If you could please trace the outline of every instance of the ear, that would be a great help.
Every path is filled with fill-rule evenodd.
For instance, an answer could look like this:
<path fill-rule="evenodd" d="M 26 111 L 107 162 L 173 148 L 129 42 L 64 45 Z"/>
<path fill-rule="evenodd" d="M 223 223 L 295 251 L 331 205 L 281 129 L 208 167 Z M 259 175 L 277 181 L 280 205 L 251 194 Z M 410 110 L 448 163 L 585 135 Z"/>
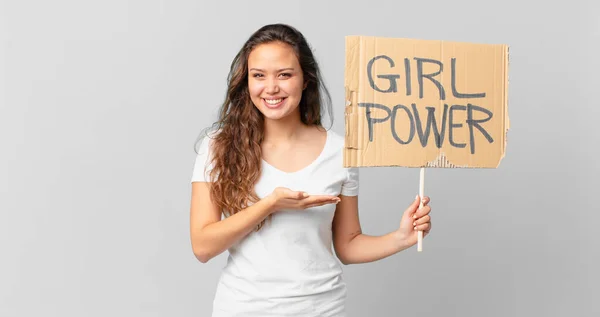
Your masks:
<path fill-rule="evenodd" d="M 308 83 L 309 82 L 305 81 L 303 86 L 303 90 L 305 90 L 307 87 Z"/>

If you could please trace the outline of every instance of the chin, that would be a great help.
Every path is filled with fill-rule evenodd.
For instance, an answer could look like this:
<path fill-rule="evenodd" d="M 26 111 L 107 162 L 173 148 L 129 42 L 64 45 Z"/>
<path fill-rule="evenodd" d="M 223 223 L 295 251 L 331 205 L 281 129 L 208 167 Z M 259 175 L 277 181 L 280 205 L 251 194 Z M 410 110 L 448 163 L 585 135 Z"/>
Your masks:
<path fill-rule="evenodd" d="M 285 109 L 270 109 L 266 108 L 268 109 L 260 109 L 265 119 L 274 120 L 279 120 L 287 117 L 291 115 L 293 113 L 291 113 Z"/>

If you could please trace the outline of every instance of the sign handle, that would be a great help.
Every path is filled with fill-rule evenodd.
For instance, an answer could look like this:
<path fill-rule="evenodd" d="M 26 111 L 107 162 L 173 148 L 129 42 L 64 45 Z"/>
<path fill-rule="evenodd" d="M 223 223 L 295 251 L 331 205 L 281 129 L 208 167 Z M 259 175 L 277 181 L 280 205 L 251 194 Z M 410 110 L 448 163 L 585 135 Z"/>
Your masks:
<path fill-rule="evenodd" d="M 420 208 L 424 207 L 423 206 L 424 188 L 424 178 L 425 168 L 421 166 L 420 173 L 420 186 L 419 190 L 420 200 Z M 422 249 L 423 231 L 419 230 L 421 231 L 418 231 L 418 244 L 417 251 L 420 252 L 422 251 Z"/>

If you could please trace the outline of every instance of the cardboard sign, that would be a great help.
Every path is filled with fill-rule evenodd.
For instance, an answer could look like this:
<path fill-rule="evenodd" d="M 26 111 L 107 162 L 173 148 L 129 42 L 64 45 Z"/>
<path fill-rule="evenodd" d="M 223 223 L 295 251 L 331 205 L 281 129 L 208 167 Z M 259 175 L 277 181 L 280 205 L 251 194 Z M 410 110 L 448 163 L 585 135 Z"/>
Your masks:
<path fill-rule="evenodd" d="M 509 126 L 507 110 L 508 66 L 508 46 L 426 40 L 402 39 L 360 36 L 347 36 L 346 41 L 346 64 L 345 73 L 346 107 L 345 112 L 346 126 L 344 161 L 345 167 L 379 166 L 493 168 L 498 166 L 505 153 L 506 136 Z"/>

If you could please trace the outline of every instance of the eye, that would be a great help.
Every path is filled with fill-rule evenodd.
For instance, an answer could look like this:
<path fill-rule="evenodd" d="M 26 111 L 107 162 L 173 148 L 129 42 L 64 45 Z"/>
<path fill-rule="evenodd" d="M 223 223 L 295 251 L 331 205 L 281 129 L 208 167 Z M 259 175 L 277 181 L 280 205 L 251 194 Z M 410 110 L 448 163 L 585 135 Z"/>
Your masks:
<path fill-rule="evenodd" d="M 292 76 L 292 74 L 288 73 L 281 73 L 280 76 L 286 78 L 288 78 Z"/>
<path fill-rule="evenodd" d="M 252 77 L 257 78 L 263 77 L 263 74 L 259 73 L 254 73 L 253 72 Z"/>

